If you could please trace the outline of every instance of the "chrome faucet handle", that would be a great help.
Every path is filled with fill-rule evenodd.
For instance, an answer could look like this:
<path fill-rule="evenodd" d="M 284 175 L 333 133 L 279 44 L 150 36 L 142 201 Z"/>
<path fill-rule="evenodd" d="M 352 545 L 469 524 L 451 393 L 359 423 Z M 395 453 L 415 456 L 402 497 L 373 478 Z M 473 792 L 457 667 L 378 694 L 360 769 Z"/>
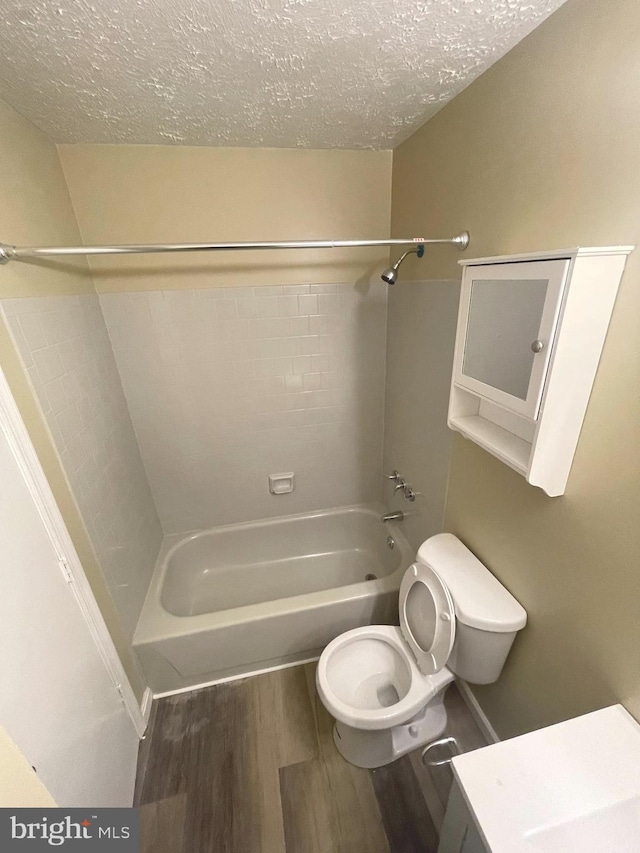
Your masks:
<path fill-rule="evenodd" d="M 400 478 L 396 481 L 397 483 L 394 488 L 394 495 L 397 491 L 402 490 L 406 490 L 407 486 L 406 481 L 402 478 Z"/>
<path fill-rule="evenodd" d="M 391 474 L 386 474 L 384 475 L 386 479 L 397 482 L 401 479 L 402 479 L 401 476 L 398 471 L 394 469 Z"/>

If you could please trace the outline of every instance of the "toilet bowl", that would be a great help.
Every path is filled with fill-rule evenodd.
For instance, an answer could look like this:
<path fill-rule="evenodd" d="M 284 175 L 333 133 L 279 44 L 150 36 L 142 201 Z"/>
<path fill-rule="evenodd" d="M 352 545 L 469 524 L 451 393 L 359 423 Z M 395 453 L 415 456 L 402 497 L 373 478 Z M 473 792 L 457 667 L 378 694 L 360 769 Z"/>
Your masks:
<path fill-rule="evenodd" d="M 351 763 L 361 767 L 375 767 L 389 763 L 406 752 L 439 737 L 445 729 L 446 719 L 443 703 L 445 687 L 455 679 L 453 673 L 445 667 L 434 675 L 423 675 L 410 653 L 397 626 L 378 625 L 359 628 L 346 632 L 331 642 L 325 649 L 318 665 L 317 678 L 318 691 L 324 705 L 336 721 L 334 728 L 334 741 L 340 753 Z"/>
<path fill-rule="evenodd" d="M 318 664 L 316 680 L 319 697 L 335 720 L 334 743 L 345 759 L 356 766 L 369 768 L 381 766 L 439 737 L 446 729 L 445 690 L 457 675 L 475 683 L 488 683 L 497 680 L 517 631 L 526 625 L 526 611 L 455 536 L 441 533 L 422 544 L 415 562 L 403 576 L 399 597 L 400 626 L 374 625 L 349 630 L 336 638 L 324 649 Z"/>

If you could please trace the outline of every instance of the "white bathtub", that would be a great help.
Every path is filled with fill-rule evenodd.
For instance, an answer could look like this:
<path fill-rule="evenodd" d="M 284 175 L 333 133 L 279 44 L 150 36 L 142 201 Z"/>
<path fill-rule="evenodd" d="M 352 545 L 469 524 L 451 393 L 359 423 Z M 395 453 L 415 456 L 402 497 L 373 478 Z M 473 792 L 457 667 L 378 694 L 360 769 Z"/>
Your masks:
<path fill-rule="evenodd" d="M 153 693 L 163 693 L 318 657 L 326 643 L 350 628 L 372 623 L 397 624 L 397 595 L 402 575 L 414 556 L 397 523 L 381 523 L 382 504 L 337 509 L 227 526 L 185 535 L 168 536 L 164 541 L 133 641 Z M 387 537 L 391 536 L 395 546 L 390 549 Z"/>

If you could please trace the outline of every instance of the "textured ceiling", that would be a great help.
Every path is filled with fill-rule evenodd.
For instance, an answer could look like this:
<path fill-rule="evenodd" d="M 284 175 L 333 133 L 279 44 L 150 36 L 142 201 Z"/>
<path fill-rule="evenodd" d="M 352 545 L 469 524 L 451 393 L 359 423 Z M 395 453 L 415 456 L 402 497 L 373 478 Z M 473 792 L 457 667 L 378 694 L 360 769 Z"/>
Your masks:
<path fill-rule="evenodd" d="M 398 144 L 551 13 L 564 0 L 94 0 L 3 0 L 0 63 L 0 95 L 58 142 L 138 143 L 333 148 L 391 148 Z"/>

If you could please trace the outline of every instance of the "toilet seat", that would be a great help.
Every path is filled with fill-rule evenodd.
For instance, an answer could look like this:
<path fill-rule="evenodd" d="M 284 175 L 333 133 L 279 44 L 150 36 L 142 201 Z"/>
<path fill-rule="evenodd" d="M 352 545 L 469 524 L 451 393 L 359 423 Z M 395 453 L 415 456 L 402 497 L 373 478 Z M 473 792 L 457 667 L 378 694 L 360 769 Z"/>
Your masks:
<path fill-rule="evenodd" d="M 420 670 L 425 675 L 431 675 L 440 671 L 445 665 L 451 653 L 455 639 L 455 606 L 451 595 L 445 583 L 430 566 L 414 562 L 405 573 L 401 582 L 399 597 L 400 629 L 404 638 L 414 656 Z"/>
<path fill-rule="evenodd" d="M 405 723 L 418 713 L 440 689 L 440 679 L 424 675 L 419 669 L 404 641 L 399 626 L 373 625 L 347 631 L 328 644 L 319 660 L 316 678 L 318 691 L 325 706 L 335 719 L 347 725 L 366 730 L 381 730 Z M 386 705 L 373 701 L 368 704 L 378 707 L 361 707 L 366 703 L 356 701 L 359 686 L 368 683 L 377 677 L 381 682 L 405 679 L 403 694 L 392 704 Z M 391 673 L 391 664 L 399 665 L 404 671 Z M 367 640 L 381 644 L 379 648 L 364 645 Z M 385 647 L 392 650 L 391 656 L 385 653 Z M 452 680 L 446 671 L 447 680 Z"/>
<path fill-rule="evenodd" d="M 453 600 L 444 582 L 431 567 L 415 562 L 405 573 L 401 583 L 399 597 L 400 626 L 375 625 L 358 628 L 345 632 L 327 645 L 320 658 L 316 678 L 318 691 L 326 707 L 335 718 L 346 725 L 365 730 L 381 730 L 405 723 L 418 713 L 452 676 L 445 667 L 455 641 L 455 613 Z"/>

